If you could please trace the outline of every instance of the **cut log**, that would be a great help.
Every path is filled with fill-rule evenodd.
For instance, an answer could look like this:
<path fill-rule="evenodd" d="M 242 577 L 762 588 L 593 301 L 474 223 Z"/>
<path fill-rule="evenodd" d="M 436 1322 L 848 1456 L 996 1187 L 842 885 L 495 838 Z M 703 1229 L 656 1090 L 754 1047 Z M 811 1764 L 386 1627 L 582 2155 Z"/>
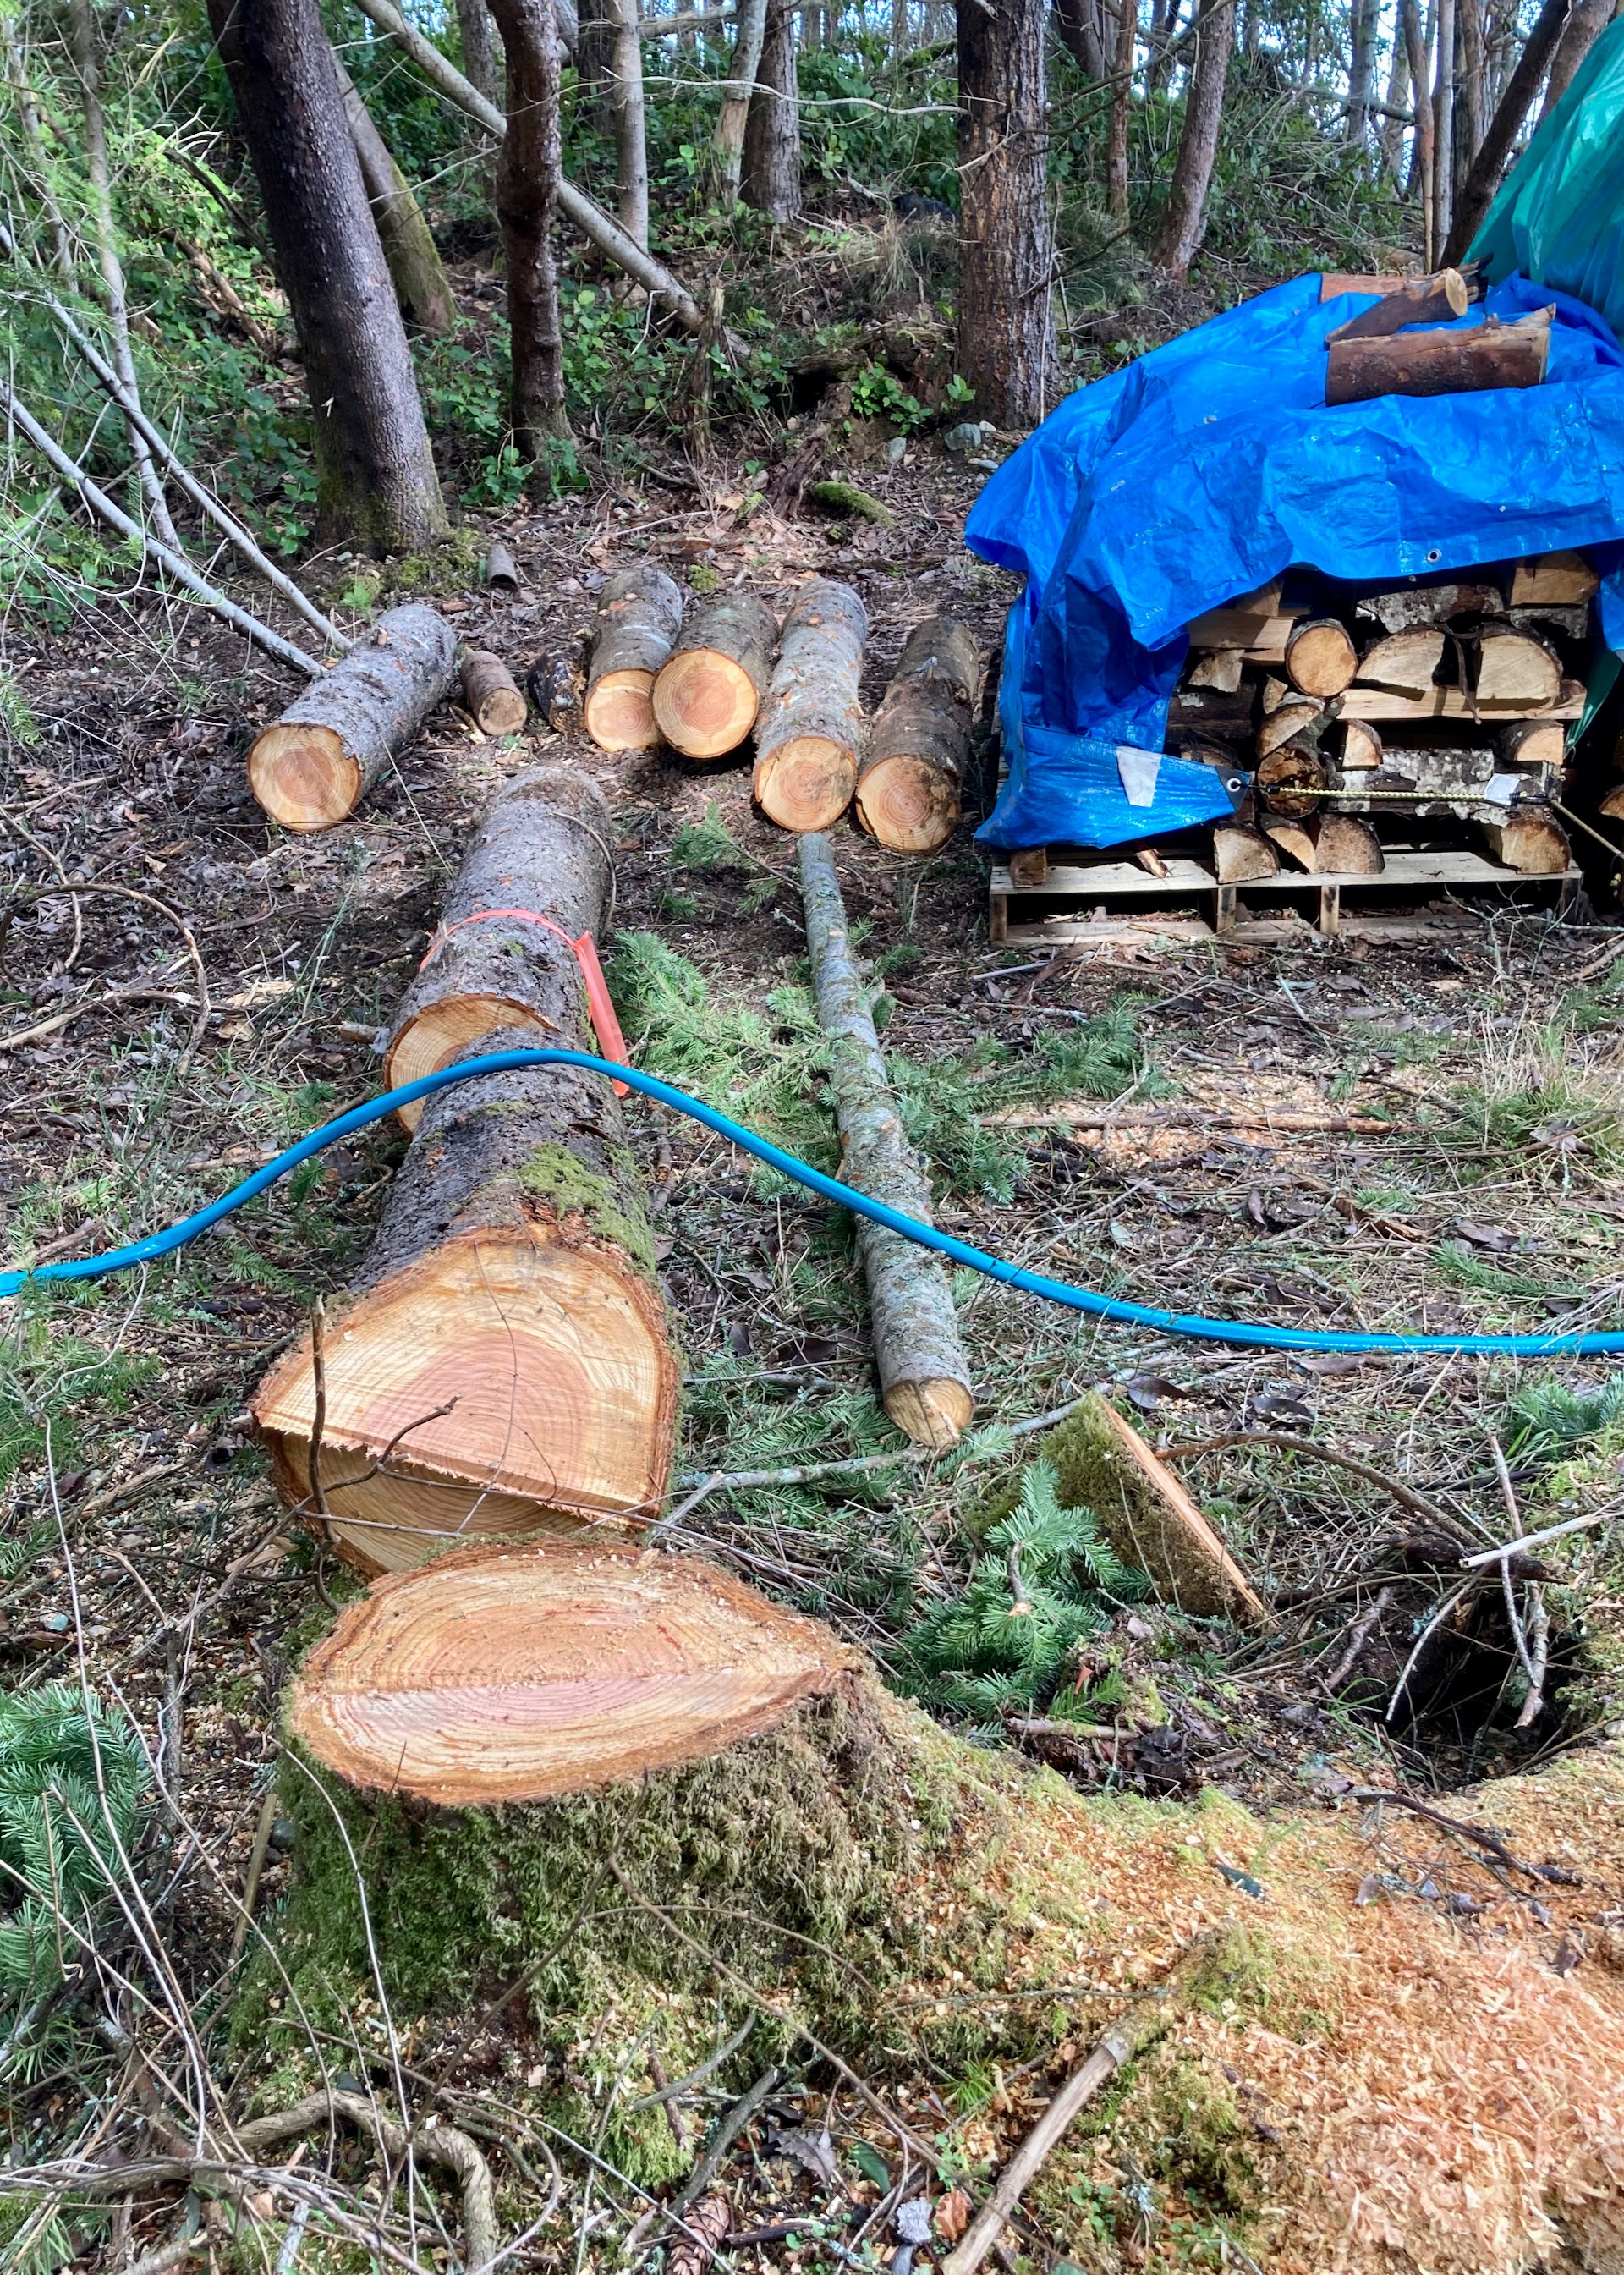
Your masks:
<path fill-rule="evenodd" d="M 1566 607 L 1589 603 L 1598 589 L 1599 577 L 1582 555 L 1572 551 L 1526 556 L 1513 563 L 1509 602 L 1514 607 L 1536 607 L 1545 604 Z"/>
<path fill-rule="evenodd" d="M 1544 311 L 1507 325 L 1491 319 L 1468 329 L 1401 333 L 1389 338 L 1339 339 L 1328 346 L 1326 402 L 1331 407 L 1357 404 L 1386 396 L 1429 397 L 1453 392 L 1525 389 L 1539 385 L 1545 376 L 1550 349 L 1551 311 Z"/>
<path fill-rule="evenodd" d="M 604 1077 L 577 1069 L 551 1067 L 472 1078 L 434 1096 L 390 1191 L 370 1253 L 323 1327 L 320 1363 L 308 1334 L 275 1365 L 251 1405 L 283 1499 L 306 1514 L 345 1560 L 368 1573 L 419 1564 L 451 1541 L 647 1521 L 659 1510 L 668 1478 L 678 1382 L 655 1272 L 653 1241 L 625 1144 L 617 1100 Z M 503 1029 L 480 1038 L 477 1050 L 535 1047 L 533 1029 Z M 319 1483 L 312 1486 L 312 1436 L 320 1436 Z"/>
<path fill-rule="evenodd" d="M 1505 762 L 1523 766 L 1539 765 L 1559 768 L 1565 764 L 1567 750 L 1567 727 L 1560 720 L 1543 719 L 1514 722 L 1501 730 L 1501 756 Z"/>
<path fill-rule="evenodd" d="M 654 679 L 668 657 L 681 623 L 684 599 L 674 581 L 656 567 L 645 565 L 615 572 L 602 586 L 593 631 L 584 711 L 585 729 L 602 750 L 612 751 L 653 748 L 659 740 L 651 699 Z"/>
<path fill-rule="evenodd" d="M 1186 630 L 1190 647 L 1204 650 L 1239 647 L 1247 652 L 1279 646 L 1281 650 L 1297 620 L 1296 613 L 1282 612 L 1277 608 L 1265 611 L 1256 610 L 1243 601 L 1212 610 L 1192 621 Z"/>
<path fill-rule="evenodd" d="M 525 1030 L 530 1043 L 591 1047 L 588 1002 L 574 941 L 601 937 L 612 905 L 611 816 L 598 788 L 579 767 L 555 761 L 525 772 L 508 784 L 475 835 L 442 906 L 440 926 L 396 1016 L 383 1057 L 384 1085 L 394 1089 L 439 1070 L 497 1029 Z M 423 1115 L 421 1102 L 399 1109 L 399 1121 L 412 1130 Z"/>
<path fill-rule="evenodd" d="M 291 831 L 313 832 L 335 826 L 347 818 L 397 753 L 414 739 L 429 713 L 451 692 L 457 645 L 447 622 L 433 608 L 411 603 L 386 613 L 366 638 L 300 692 L 250 746 L 247 762 L 249 785 L 261 807 Z"/>
<path fill-rule="evenodd" d="M 1444 324 L 1464 314 L 1470 302 L 1470 291 L 1465 278 L 1457 268 L 1445 268 L 1431 276 L 1407 280 L 1387 292 L 1375 306 L 1363 312 L 1328 335 L 1327 342 L 1388 337 L 1412 324 Z"/>
<path fill-rule="evenodd" d="M 1493 858 L 1507 867 L 1527 876 L 1564 875 L 1572 865 L 1571 848 L 1565 832 L 1552 816 L 1536 805 L 1514 807 L 1503 822 L 1485 821 L 1481 825 Z"/>
<path fill-rule="evenodd" d="M 1373 643 L 1359 661 L 1356 688 L 1369 686 L 1403 695 L 1420 695 L 1431 689 L 1444 654 L 1445 634 L 1440 629 L 1419 627 L 1387 635 Z"/>
<path fill-rule="evenodd" d="M 1263 832 L 1277 850 L 1300 868 L 1311 872 L 1315 868 L 1319 823 L 1318 816 L 1311 814 L 1300 819 L 1289 819 L 1273 814 L 1264 817 L 1262 824 Z"/>
<path fill-rule="evenodd" d="M 1415 281 L 1398 272 L 1356 273 L 1325 272 L 1321 277 L 1319 298 L 1321 303 L 1345 294 L 1389 296 Z"/>
<path fill-rule="evenodd" d="M 1261 708 L 1265 716 L 1278 710 L 1282 704 L 1295 699 L 1295 692 L 1288 680 L 1270 675 L 1263 680 L 1261 692 Z"/>
<path fill-rule="evenodd" d="M 492 737 L 520 733 L 528 716 L 525 698 L 501 658 L 485 650 L 467 650 L 462 657 L 462 683 L 465 704 L 481 732 Z"/>
<path fill-rule="evenodd" d="M 1254 781 L 1258 799 L 1273 814 L 1297 818 L 1319 812 L 1328 779 L 1326 767 L 1315 752 L 1288 746 L 1274 751 L 1259 761 Z"/>
<path fill-rule="evenodd" d="M 1455 582 L 1407 587 L 1362 597 L 1356 603 L 1356 615 L 1378 624 L 1389 634 L 1428 628 L 1440 628 L 1457 616 L 1493 614 L 1505 605 L 1505 595 L 1498 585 L 1486 582 Z"/>
<path fill-rule="evenodd" d="M 1343 720 L 1341 741 L 1340 764 L 1344 772 L 1380 767 L 1383 762 L 1383 747 L 1381 737 L 1369 722 L 1355 719 Z"/>
<path fill-rule="evenodd" d="M 419 1569 L 394 1572 L 351 1605 L 306 1660 L 291 1693 L 290 1730 L 321 1763 L 359 1788 L 402 1794 L 446 1808 L 535 1801 L 639 1780 L 644 1773 L 706 1758 L 776 1727 L 799 1701 L 835 1690 L 860 1663 L 826 1625 L 778 1606 L 730 1574 L 696 1558 L 653 1558 L 598 1538 L 460 1547 Z"/>
<path fill-rule="evenodd" d="M 1481 701 L 1457 686 L 1432 686 L 1419 693 L 1406 693 L 1382 688 L 1364 688 L 1356 684 L 1340 699 L 1343 717 L 1378 721 L 1438 719 L 1484 721 L 1506 718 L 1506 707 Z M 1586 693 L 1580 682 L 1563 681 L 1559 701 L 1542 715 L 1558 722 L 1575 720 L 1582 715 Z"/>
<path fill-rule="evenodd" d="M 1193 689 L 1207 689 L 1225 694 L 1235 694 L 1241 686 L 1244 657 L 1243 648 L 1236 647 L 1193 652 L 1184 684 Z"/>
<path fill-rule="evenodd" d="M 843 1182 L 913 1218 L 932 1221 L 929 1183 L 905 1137 L 874 1028 L 867 993 L 849 938 L 843 905 L 828 840 L 820 832 L 802 835 L 797 859 L 806 918 L 806 937 L 820 1024 L 828 1041 L 829 1071 L 841 1138 Z M 860 1218 L 855 1230 L 868 1291 L 876 1361 L 886 1411 L 896 1426 L 920 1444 L 944 1448 L 958 1443 L 974 1410 L 970 1372 L 958 1334 L 948 1278 L 940 1259 L 900 1235 Z"/>
<path fill-rule="evenodd" d="M 981 678 L 980 653 L 970 631 L 951 618 L 938 616 L 917 626 L 906 643 L 888 690 L 870 725 L 855 795 L 857 817 L 871 835 L 894 850 L 920 855 L 935 850 L 948 840 L 961 818 L 963 788 L 971 760 L 971 723 Z"/>
<path fill-rule="evenodd" d="M 531 700 L 552 732 L 561 734 L 574 731 L 581 727 L 586 674 L 578 653 L 569 652 L 540 660 L 531 671 L 528 683 Z"/>
<path fill-rule="evenodd" d="M 1317 843 L 1315 868 L 1318 874 L 1368 876 L 1383 874 L 1385 862 L 1379 840 L 1369 823 L 1354 815 L 1332 812 L 1321 817 Z"/>
<path fill-rule="evenodd" d="M 1300 621 L 1286 642 L 1286 670 L 1295 686 L 1309 696 L 1324 699 L 1337 695 L 1352 682 L 1359 665 L 1358 651 L 1344 624 L 1333 618 L 1315 618 Z"/>
<path fill-rule="evenodd" d="M 1535 631 L 1491 623 L 1480 627 L 1476 636 L 1477 661 L 1474 692 L 1478 703 L 1537 714 L 1559 700 L 1562 684 L 1561 665 L 1554 651 Z"/>
<path fill-rule="evenodd" d="M 1322 716 L 1323 706 L 1313 699 L 1296 697 L 1283 702 L 1263 720 L 1258 729 L 1257 746 L 1259 760 L 1265 758 L 1297 736 L 1315 727 Z"/>
<path fill-rule="evenodd" d="M 517 592 L 519 583 L 517 563 L 510 548 L 500 540 L 492 540 L 485 556 L 482 571 L 484 581 L 492 589 L 510 593 Z"/>
<path fill-rule="evenodd" d="M 857 691 L 868 621 L 862 600 L 850 587 L 818 578 L 805 586 L 784 624 L 780 650 L 758 728 L 753 786 L 755 797 L 772 820 L 793 831 L 825 830 L 845 812 L 855 790 L 865 725 Z"/>
<path fill-rule="evenodd" d="M 1234 694 L 1186 685 L 1175 691 L 1169 712 L 1169 726 L 1195 730 L 1220 739 L 1250 740 L 1254 707 L 1254 691 L 1244 680 Z"/>
<path fill-rule="evenodd" d="M 708 760 L 735 752 L 752 734 L 766 692 L 778 631 L 776 619 L 764 603 L 745 593 L 727 593 L 707 603 L 689 621 L 654 682 L 653 701 L 655 722 L 667 744 L 688 757 Z"/>
<path fill-rule="evenodd" d="M 1599 812 L 1603 818 L 1612 820 L 1624 819 L 1624 783 L 1608 791 L 1600 803 Z"/>
<path fill-rule="evenodd" d="M 1212 835 L 1214 873 L 1220 884 L 1237 884 L 1266 881 L 1279 873 L 1280 862 L 1277 853 L 1268 840 L 1251 828 L 1232 824 L 1216 826 Z"/>

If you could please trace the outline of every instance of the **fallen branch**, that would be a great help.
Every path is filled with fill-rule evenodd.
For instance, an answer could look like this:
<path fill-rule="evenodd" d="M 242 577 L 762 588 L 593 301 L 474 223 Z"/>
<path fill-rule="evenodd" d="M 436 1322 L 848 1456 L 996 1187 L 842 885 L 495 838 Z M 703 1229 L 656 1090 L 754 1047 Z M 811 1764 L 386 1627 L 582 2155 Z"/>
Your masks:
<path fill-rule="evenodd" d="M 1289 1434 L 1240 1432 L 1209 1440 L 1159 1448 L 1162 1460 L 1176 1461 L 1231 1447 L 1255 1447 L 1297 1453 L 1344 1470 L 1386 1492 L 1393 1499 L 1447 1535 L 1454 1533 L 1454 1523 L 1440 1508 L 1409 1486 L 1346 1454 Z M 1506 1550 L 1489 1559 L 1462 1558 L 1463 1568 L 1475 1561 L 1495 1561 Z"/>
<path fill-rule="evenodd" d="M 1620 1504 L 1608 1504 L 1586 1515 L 1522 1536 L 1507 1545 L 1462 1557 L 1462 1568 L 1473 1569 L 1490 1565 L 1617 1516 L 1620 1512 Z"/>
<path fill-rule="evenodd" d="M 1539 1881 L 1570 1882 L 1565 1868 L 1533 1865 L 1518 1858 L 1499 1836 L 1485 1829 L 1453 1818 L 1429 1803 L 1396 1788 L 1354 1788 L 1346 1797 L 1363 1804 L 1394 1803 L 1475 1844 L 1492 1856 L 1507 1869 Z"/>

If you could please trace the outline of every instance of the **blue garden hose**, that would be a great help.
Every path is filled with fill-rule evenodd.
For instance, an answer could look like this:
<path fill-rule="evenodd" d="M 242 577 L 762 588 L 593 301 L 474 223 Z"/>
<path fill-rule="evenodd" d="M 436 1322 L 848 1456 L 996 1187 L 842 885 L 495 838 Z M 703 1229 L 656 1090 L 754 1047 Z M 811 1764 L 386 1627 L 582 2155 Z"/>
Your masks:
<path fill-rule="evenodd" d="M 611 1077 L 703 1125 L 808 1190 L 963 1266 L 1012 1288 L 1114 1324 L 1207 1342 L 1300 1352 L 1479 1354 L 1512 1357 L 1587 1356 L 1624 1352 L 1624 1331 L 1534 1334 L 1424 1334 L 1311 1331 L 1178 1314 L 1100 1295 L 1009 1263 L 871 1198 L 810 1167 L 712 1107 L 647 1073 L 585 1053 L 555 1047 L 503 1051 L 460 1061 L 353 1108 L 301 1139 L 215 1201 L 160 1232 L 96 1257 L 0 1274 L 0 1298 L 35 1285 L 93 1279 L 156 1261 L 189 1243 L 322 1151 L 397 1110 L 470 1078 L 553 1066 L 570 1066 Z"/>

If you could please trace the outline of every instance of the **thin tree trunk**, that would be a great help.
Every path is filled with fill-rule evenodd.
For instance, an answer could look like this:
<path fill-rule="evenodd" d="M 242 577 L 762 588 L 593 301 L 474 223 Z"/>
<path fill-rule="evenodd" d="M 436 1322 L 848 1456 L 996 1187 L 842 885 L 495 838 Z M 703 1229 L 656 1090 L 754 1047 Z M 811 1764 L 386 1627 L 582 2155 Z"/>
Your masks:
<path fill-rule="evenodd" d="M 1512 148 L 1557 47 L 1567 17 L 1569 0 L 1545 0 L 1468 175 L 1442 253 L 1443 261 L 1454 266 L 1462 259 L 1489 210 Z"/>
<path fill-rule="evenodd" d="M 569 435 L 564 409 L 562 343 L 554 237 L 562 155 L 560 110 L 561 46 L 552 0 L 496 0 L 493 11 L 504 49 L 508 123 L 497 164 L 496 200 L 506 258 L 512 363 L 510 413 L 516 447 L 526 459 L 540 456 L 548 438 Z"/>
<path fill-rule="evenodd" d="M 1207 15 L 1195 35 L 1195 55 L 1189 76 L 1184 118 L 1167 209 L 1152 254 L 1152 262 L 1176 281 L 1185 277 L 1205 233 L 1208 190 L 1216 155 L 1235 21 L 1235 0 L 1228 0 Z"/>
<path fill-rule="evenodd" d="M 487 100 L 500 106 L 502 93 L 492 37 L 491 20 L 486 0 L 455 0 L 463 69 L 465 77 Z"/>
<path fill-rule="evenodd" d="M 1429 272 L 1434 267 L 1437 242 L 1432 205 L 1432 130 L 1426 40 L 1424 34 L 1417 0 L 1401 0 L 1401 20 L 1407 51 L 1414 102 L 1413 146 L 1409 194 L 1419 193 L 1422 207 L 1424 264 Z"/>
<path fill-rule="evenodd" d="M 1137 0 L 1106 0 L 1112 37 L 1111 91 L 1107 140 L 1107 209 L 1113 217 L 1126 223 L 1129 216 L 1129 133 L 1134 56 L 1137 33 Z"/>
<path fill-rule="evenodd" d="M 1484 0 L 1458 0 L 1461 33 L 1462 77 L 1453 186 L 1457 193 L 1482 142 L 1485 121 L 1485 61 Z"/>
<path fill-rule="evenodd" d="M 314 429 L 319 481 L 317 519 L 323 538 L 351 538 L 384 552 L 410 552 L 446 532 L 446 517 L 421 412 L 407 340 L 345 117 L 337 75 L 316 0 L 208 0 L 211 26 L 230 79 L 300 345 Z"/>
<path fill-rule="evenodd" d="M 100 34 L 90 0 L 72 0 L 68 21 L 72 51 L 80 84 L 85 122 L 85 156 L 98 261 L 112 342 L 114 366 L 123 389 L 133 403 L 140 401 L 131 344 L 125 275 L 117 252 L 104 118 L 101 100 L 102 66 Z M 125 419 L 128 445 L 153 528 L 164 545 L 180 551 L 180 542 L 169 512 L 162 481 L 136 422 Z"/>
<path fill-rule="evenodd" d="M 1439 240 L 1448 238 L 1454 202 L 1454 124 L 1455 75 L 1455 0 L 1439 0 L 1432 103 L 1433 159 L 1432 170 L 1432 207 L 1435 235 Z"/>
<path fill-rule="evenodd" d="M 607 0 L 614 22 L 610 92 L 617 165 L 617 214 L 622 225 L 639 247 L 646 250 L 648 235 L 648 178 L 642 49 L 638 28 L 639 0 Z"/>
<path fill-rule="evenodd" d="M 789 223 L 798 220 L 801 210 L 801 149 L 793 0 L 770 0 L 756 93 L 752 97 L 746 125 L 740 193 L 744 201 L 774 223 Z"/>
<path fill-rule="evenodd" d="M 1054 0 L 1054 26 L 1061 41 L 1087 79 L 1097 84 L 1107 77 L 1107 43 L 1101 15 L 1108 20 L 1113 11 L 1111 0 Z"/>
<path fill-rule="evenodd" d="M 435 243 L 418 201 L 343 63 L 334 56 L 347 120 L 398 303 L 404 315 L 425 332 L 438 336 L 450 332 L 455 323 L 455 305 Z"/>
<path fill-rule="evenodd" d="M 960 0 L 957 11 L 958 100 L 957 149 L 961 184 L 957 369 L 973 388 L 978 409 L 1002 428 L 1030 427 L 1043 418 L 1054 395 L 1050 304 L 1054 248 L 1046 188 L 1046 81 L 1044 0 L 1002 0 L 993 9 L 976 0 Z"/>
<path fill-rule="evenodd" d="M 1147 39 L 1149 58 L 1146 89 L 1152 94 L 1159 90 L 1167 75 L 1167 50 L 1181 0 L 1152 0 Z"/>
<path fill-rule="evenodd" d="M 1550 65 L 1544 102 L 1539 116 L 1541 123 L 1560 100 L 1585 57 L 1613 14 L 1613 0 L 1575 0 Z"/>
<path fill-rule="evenodd" d="M 723 206 L 730 206 L 738 197 L 747 116 L 759 70 L 765 38 L 768 0 L 738 0 L 736 35 L 714 142 L 719 187 Z"/>
<path fill-rule="evenodd" d="M 72 245 L 64 215 L 49 188 L 49 170 L 37 99 L 29 79 L 26 61 L 8 17 L 0 47 L 4 60 L 7 79 L 17 104 L 19 121 L 35 165 L 38 197 L 45 211 L 56 266 L 64 280 L 72 281 L 74 264 Z"/>
<path fill-rule="evenodd" d="M 1350 24 L 1349 93 L 1345 130 L 1347 141 L 1359 145 L 1364 139 L 1373 97 L 1379 34 L 1380 0 L 1355 0 Z"/>
<path fill-rule="evenodd" d="M 578 111 L 584 122 L 601 127 L 607 123 L 609 106 L 615 28 L 610 11 L 610 0 L 583 0 L 583 11 L 579 21 L 577 68 Z"/>
<path fill-rule="evenodd" d="M 1403 122 L 1397 115 L 1404 110 L 1409 94 L 1409 76 L 1408 57 L 1402 34 L 1401 5 L 1395 8 L 1395 19 L 1384 115 L 1379 134 L 1382 172 L 1397 187 L 1401 185 L 1403 143 Z"/>

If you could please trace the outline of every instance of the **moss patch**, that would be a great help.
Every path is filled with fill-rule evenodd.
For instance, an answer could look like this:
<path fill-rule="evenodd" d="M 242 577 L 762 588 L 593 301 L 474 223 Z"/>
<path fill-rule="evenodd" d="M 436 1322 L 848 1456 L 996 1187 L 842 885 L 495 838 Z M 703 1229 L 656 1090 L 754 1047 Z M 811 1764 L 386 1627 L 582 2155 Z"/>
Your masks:
<path fill-rule="evenodd" d="M 577 1156 L 563 1145 L 547 1144 L 533 1150 L 520 1170 L 520 1182 L 525 1193 L 547 1204 L 561 1216 L 578 1213 L 599 1237 L 622 1249 L 648 1280 L 656 1278 L 656 1261 L 653 1233 L 646 1214 L 631 1197 L 635 1191 L 635 1166 L 628 1148 L 615 1145 L 609 1153 L 619 1182 L 617 1186 L 585 1167 Z"/>

